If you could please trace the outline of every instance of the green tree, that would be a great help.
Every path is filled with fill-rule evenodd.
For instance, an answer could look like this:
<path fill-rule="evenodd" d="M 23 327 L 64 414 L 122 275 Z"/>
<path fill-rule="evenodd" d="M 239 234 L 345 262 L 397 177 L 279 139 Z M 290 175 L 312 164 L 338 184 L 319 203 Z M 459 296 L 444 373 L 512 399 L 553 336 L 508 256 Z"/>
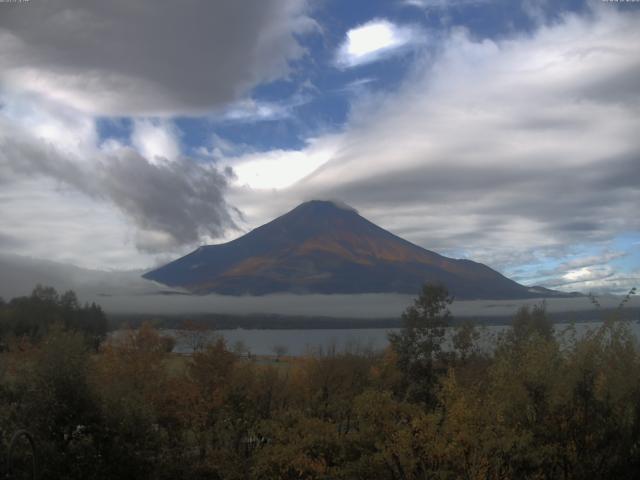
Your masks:
<path fill-rule="evenodd" d="M 69 330 L 81 332 L 85 335 L 87 343 L 96 350 L 106 336 L 107 328 L 107 319 L 100 306 L 93 303 L 81 306 L 75 293 L 70 290 L 60 295 L 54 288 L 37 285 L 29 296 L 13 298 L 9 303 L 0 307 L 0 335 L 14 335 L 18 337 L 26 336 L 33 341 L 37 341 L 47 334 L 52 325 L 59 323 Z"/>
<path fill-rule="evenodd" d="M 554 330 L 553 325 L 548 316 L 546 310 L 546 304 L 543 300 L 541 304 L 530 307 L 526 305 L 520 308 L 516 314 L 512 322 L 511 339 L 515 343 L 520 343 L 536 335 L 546 340 L 550 340 L 554 338 Z"/>
<path fill-rule="evenodd" d="M 477 349 L 477 342 L 480 337 L 480 333 L 474 324 L 470 321 L 466 321 L 457 327 L 456 327 L 454 335 L 452 337 L 452 345 L 458 360 L 464 363 L 471 357 L 479 353 Z"/>
<path fill-rule="evenodd" d="M 410 400 L 432 405 L 436 399 L 435 392 L 438 376 L 446 370 L 443 360 L 442 347 L 445 337 L 445 328 L 450 324 L 451 316 L 448 306 L 452 303 L 453 299 L 446 288 L 441 285 L 427 284 L 423 286 L 421 295 L 406 309 L 401 318 L 403 326 L 399 333 L 393 333 L 389 335 L 390 342 L 397 355 L 397 364 L 405 379 L 405 390 Z"/>

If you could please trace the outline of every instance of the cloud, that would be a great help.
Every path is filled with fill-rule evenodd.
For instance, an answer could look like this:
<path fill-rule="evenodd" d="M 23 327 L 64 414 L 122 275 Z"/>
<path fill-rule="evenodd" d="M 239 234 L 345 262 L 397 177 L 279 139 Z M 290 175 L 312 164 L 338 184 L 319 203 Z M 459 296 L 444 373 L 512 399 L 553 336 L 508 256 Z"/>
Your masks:
<path fill-rule="evenodd" d="M 17 238 L 11 235 L 3 234 L 5 233 L 0 232 L 0 248 L 11 248 L 20 245 L 20 239 Z"/>
<path fill-rule="evenodd" d="M 108 115 L 169 115 L 175 113 L 200 113 L 227 105 L 256 84 L 288 75 L 290 63 L 305 54 L 295 35 L 311 30 L 313 23 L 305 14 L 305 2 L 301 0 L 267 0 L 256 2 L 245 0 L 158 2 L 153 1 L 123 2 L 56 0 L 3 9 L 0 19 L 0 83 L 14 90 L 34 92 L 86 112 Z"/>
<path fill-rule="evenodd" d="M 571 270 L 564 274 L 562 278 L 563 282 L 559 282 L 558 285 L 581 283 L 588 281 L 599 280 L 611 277 L 614 273 L 612 267 L 605 265 L 601 265 L 596 267 L 583 267 Z"/>
<path fill-rule="evenodd" d="M 320 166 L 327 162 L 334 154 L 332 142 L 326 138 L 321 141 L 309 140 L 309 147 L 303 152 L 295 150 L 278 150 L 266 152 L 253 152 L 238 157 L 224 158 L 224 164 L 232 168 L 235 175 L 235 183 L 240 186 L 246 186 L 253 189 L 281 189 L 291 186 L 313 172 Z"/>
<path fill-rule="evenodd" d="M 23 254 L 43 251 L 42 227 L 46 222 L 50 248 L 44 255 L 87 265 L 119 265 L 149 261 L 150 253 L 184 252 L 184 248 L 221 237 L 236 228 L 232 217 L 241 215 L 223 199 L 232 170 L 215 167 L 211 158 L 189 159 L 182 154 L 181 132 L 167 116 L 196 114 L 219 115 L 241 104 L 232 121 L 271 118 L 289 114 L 294 105 L 248 104 L 241 96 L 258 83 L 286 77 L 290 68 L 305 52 L 297 38 L 316 27 L 306 15 L 305 0 L 267 0 L 258 4 L 242 0 L 211 2 L 195 0 L 159 6 L 156 2 L 115 2 L 55 0 L 6 10 L 0 18 L 0 175 L 5 205 L 0 209 L 7 238 L 2 247 Z M 101 139 L 96 127 L 97 116 L 134 115 L 129 139 Z M 89 210 L 102 216 L 103 222 L 85 218 Z M 21 237 L 22 249 L 7 239 Z M 86 243 L 93 243 L 98 253 L 87 252 Z M 143 253 L 136 258 L 133 244 Z"/>
<path fill-rule="evenodd" d="M 40 96 L 32 96 L 21 93 L 4 94 L 0 89 L 0 121 L 8 121 L 7 128 L 18 131 L 28 132 L 31 138 L 48 145 L 54 145 L 62 152 L 74 152 L 78 150 L 91 148 L 98 140 L 94 119 L 86 115 L 80 115 L 74 109 L 54 103 Z"/>
<path fill-rule="evenodd" d="M 134 124 L 133 143 L 140 147 L 140 151 L 114 143 L 101 149 L 88 140 L 96 137 L 95 132 L 86 132 L 86 138 L 79 137 L 72 149 L 40 136 L 39 129 L 27 130 L 23 124 L 30 119 L 19 116 L 22 110 L 12 107 L 0 112 L 0 181 L 13 187 L 5 190 L 15 196 L 25 192 L 20 187 L 30 190 L 42 188 L 24 183 L 25 178 L 54 180 L 64 190 L 86 198 L 79 200 L 104 202 L 117 208 L 136 228 L 134 243 L 142 250 L 149 252 L 163 252 L 183 246 L 197 244 L 204 236 L 219 237 L 229 228 L 236 228 L 232 217 L 233 211 L 224 198 L 228 176 L 212 164 L 198 162 L 179 155 L 167 126 L 161 123 L 142 121 Z M 73 235 L 65 230 L 69 223 L 63 220 L 60 225 L 49 230 L 47 234 Z M 68 216 L 74 211 L 64 200 L 65 193 L 54 200 L 70 210 Z M 56 118 L 54 114 L 45 113 L 42 118 Z M 77 124 L 83 125 L 82 115 L 78 114 Z M 31 217 L 22 218 L 22 223 L 31 222 Z M 3 219 L 10 214 L 5 211 Z M 60 124 L 52 121 L 53 126 Z"/>
<path fill-rule="evenodd" d="M 97 189 L 86 193 L 104 195 L 130 217 L 139 228 L 137 245 L 144 251 L 161 252 L 180 245 L 195 244 L 205 235 L 220 237 L 226 229 L 235 227 L 223 194 L 226 184 L 226 177 L 210 164 L 199 164 L 188 158 L 181 158 L 173 161 L 151 162 L 132 149 L 123 149 L 116 154 L 104 158 L 98 173 Z"/>
<path fill-rule="evenodd" d="M 154 163 L 164 160 L 175 160 L 179 157 L 181 149 L 180 146 L 179 134 L 175 126 L 170 122 L 165 120 L 151 119 L 136 119 L 133 124 L 133 130 L 131 136 L 131 143 L 143 157 Z"/>
<path fill-rule="evenodd" d="M 341 68 L 349 68 L 381 60 L 400 53 L 421 40 L 421 32 L 414 27 L 400 26 L 384 19 L 375 19 L 347 31 L 345 39 L 337 51 L 336 60 L 336 65 Z"/>
<path fill-rule="evenodd" d="M 604 265 L 615 259 L 625 257 L 628 253 L 617 251 L 606 251 L 601 254 L 577 258 L 571 260 L 564 263 L 557 269 L 561 271 L 564 269 L 577 269 L 595 266 Z"/>
<path fill-rule="evenodd" d="M 81 301 L 95 301 L 109 314 L 182 315 L 212 313 L 226 313 L 235 315 L 266 314 L 367 319 L 384 318 L 398 318 L 400 314 L 413 300 L 412 296 L 396 294 L 322 295 L 277 294 L 251 297 L 246 296 L 200 295 L 161 295 L 162 291 L 175 290 L 141 279 L 140 271 L 110 272 L 82 269 L 59 263 L 3 254 L 0 253 L 0 271 L 8 273 L 0 277 L 0 297 L 7 299 L 17 296 L 28 295 L 37 282 L 53 286 L 60 291 L 72 289 L 77 293 Z M 535 304 L 536 300 L 455 301 L 451 308 L 455 317 L 476 316 L 513 316 L 520 306 Z M 575 298 L 553 298 L 546 301 L 547 312 L 562 312 L 593 311 L 593 306 L 587 297 Z M 603 308 L 615 308 L 622 298 L 605 296 L 598 299 Z M 634 296 L 626 306 L 630 308 L 640 307 L 640 297 Z"/>
<path fill-rule="evenodd" d="M 0 245 L 0 252 L 18 254 L 70 263 L 91 268 L 122 269 L 143 268 L 156 263 L 156 255 L 140 252 L 135 246 L 135 233 L 138 229 L 118 208 L 101 198 L 92 197 L 51 178 L 40 175 L 13 175 L 10 182 L 4 183 L 0 189 L 0 215 L 3 233 L 17 240 Z M 1 277 L 6 277 L 3 269 Z M 6 281 L 12 281 L 10 275 Z"/>
<path fill-rule="evenodd" d="M 563 257 L 571 246 L 606 242 L 626 231 L 640 231 L 637 207 L 640 203 L 640 145 L 636 137 L 640 127 L 640 84 L 632 79 L 640 77 L 640 12 L 597 8 L 583 15 L 569 14 L 528 34 L 513 34 L 498 41 L 471 37 L 464 29 L 452 28 L 435 55 L 424 58 L 395 93 L 364 95 L 353 105 L 346 131 L 327 139 L 333 156 L 314 172 L 277 194 L 234 190 L 231 194 L 238 207 L 252 206 L 246 213 L 250 222 L 261 223 L 309 198 L 340 198 L 357 208 L 364 216 L 426 248 L 484 261 L 500 269 L 513 268 L 521 258 L 535 258 L 535 252 L 554 252 Z M 282 154 L 272 151 L 263 157 Z"/>
<path fill-rule="evenodd" d="M 627 273 L 619 272 L 609 265 L 598 265 L 590 267 L 584 267 L 568 271 L 559 278 L 546 282 L 544 286 L 560 289 L 566 291 L 577 291 L 586 292 L 624 294 L 628 292 L 630 288 L 640 284 L 640 273 Z"/>
<path fill-rule="evenodd" d="M 286 101 L 278 102 L 261 101 L 250 98 L 246 98 L 233 103 L 219 117 L 221 122 L 234 123 L 246 123 L 264 121 L 272 121 L 292 117 L 296 108 L 309 102 L 311 97 L 307 94 L 297 93 Z"/>
<path fill-rule="evenodd" d="M 277 103 L 269 102 L 261 102 L 250 99 L 245 99 L 235 103 L 229 108 L 225 112 L 223 116 L 224 120 L 230 122 L 243 122 L 260 121 L 281 119 L 289 117 L 291 113 L 289 109 Z"/>
<path fill-rule="evenodd" d="M 611 264 L 612 261 L 629 256 L 629 252 L 604 249 L 600 254 L 575 256 L 569 260 L 562 262 L 553 268 L 531 269 L 518 275 L 518 280 L 547 287 L 570 291 L 606 291 L 618 293 L 625 293 L 640 277 L 640 272 L 631 274 L 621 272 Z"/>
<path fill-rule="evenodd" d="M 494 0 L 405 0 L 405 4 L 416 7 L 426 9 L 443 9 L 476 5 L 478 5 L 492 2 Z"/>

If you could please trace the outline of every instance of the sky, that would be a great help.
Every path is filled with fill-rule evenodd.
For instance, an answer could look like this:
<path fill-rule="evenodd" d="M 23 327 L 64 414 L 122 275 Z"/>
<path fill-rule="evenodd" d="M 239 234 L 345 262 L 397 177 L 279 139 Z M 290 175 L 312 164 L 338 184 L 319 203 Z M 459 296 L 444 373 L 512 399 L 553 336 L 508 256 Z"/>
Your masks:
<path fill-rule="evenodd" d="M 229 241 L 313 198 L 344 201 L 376 224 L 423 247 L 453 257 L 481 261 L 521 283 L 569 291 L 624 292 L 640 283 L 640 2 L 537 0 L 417 0 L 357 1 L 327 0 L 111 1 L 35 0 L 0 4 L 0 254 L 18 255 L 104 270 L 148 269 L 176 258 L 202 245 Z"/>

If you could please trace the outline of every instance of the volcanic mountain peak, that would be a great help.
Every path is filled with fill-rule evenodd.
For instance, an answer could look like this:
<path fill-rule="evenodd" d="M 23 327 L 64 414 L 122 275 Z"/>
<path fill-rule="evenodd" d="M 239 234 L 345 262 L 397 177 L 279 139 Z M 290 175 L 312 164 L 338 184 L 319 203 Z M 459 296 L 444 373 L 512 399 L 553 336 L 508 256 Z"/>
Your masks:
<path fill-rule="evenodd" d="M 302 216 L 309 217 L 329 217 L 342 216 L 346 218 L 350 216 L 352 217 L 359 216 L 358 211 L 345 203 L 332 200 L 310 200 L 299 205 L 289 212 L 277 219 L 296 217 Z"/>
<path fill-rule="evenodd" d="M 425 282 L 443 282 L 457 298 L 529 298 L 534 296 L 529 288 L 512 281 L 486 266 L 469 260 L 458 260 L 445 257 L 417 246 L 381 228 L 359 215 L 355 209 L 336 201 L 311 200 L 298 206 L 289 212 L 233 241 L 224 244 L 201 247 L 188 255 L 144 275 L 144 277 L 170 286 L 184 287 L 195 293 L 250 294 L 257 295 L 281 292 L 310 293 L 377 293 L 390 292 L 416 294 Z"/>
<path fill-rule="evenodd" d="M 302 203 L 297 208 L 310 209 L 314 208 L 319 210 L 330 211 L 333 209 L 337 209 L 342 210 L 358 213 L 356 209 L 344 202 L 343 201 L 330 199 L 324 200 L 319 199 L 315 199 Z"/>
<path fill-rule="evenodd" d="M 331 200 L 311 200 L 301 204 L 286 214 L 274 220 L 274 222 L 282 223 L 287 222 L 302 221 L 306 223 L 307 228 L 312 227 L 314 222 L 324 222 L 321 224 L 327 226 L 326 222 L 330 220 L 335 221 L 341 220 L 346 221 L 350 220 L 353 221 L 364 220 L 358 213 L 357 210 L 344 203 Z"/>

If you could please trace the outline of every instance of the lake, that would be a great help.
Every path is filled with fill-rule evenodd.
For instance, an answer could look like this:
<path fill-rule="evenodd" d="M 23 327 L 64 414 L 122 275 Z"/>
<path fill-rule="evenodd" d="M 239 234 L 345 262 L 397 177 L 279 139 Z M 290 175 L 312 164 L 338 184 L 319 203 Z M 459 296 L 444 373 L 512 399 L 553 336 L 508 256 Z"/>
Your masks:
<path fill-rule="evenodd" d="M 174 351 L 178 353 L 192 353 L 194 342 L 213 341 L 220 335 L 226 340 L 228 348 L 232 349 L 241 341 L 248 351 L 255 355 L 274 355 L 275 347 L 281 347 L 286 351 L 286 355 L 298 356 L 314 352 L 331 350 L 342 351 L 383 350 L 388 344 L 388 334 L 399 329 L 388 329 L 239 329 L 208 331 L 197 334 L 200 338 L 194 338 L 193 333 L 180 330 L 163 330 L 163 333 L 175 337 L 177 342 Z M 479 342 L 482 348 L 490 350 L 495 343 L 498 336 L 510 327 L 506 326 L 485 326 L 480 328 L 481 336 Z M 575 324 L 576 335 L 579 337 L 601 325 L 601 322 L 585 322 Z M 555 332 L 561 336 L 571 324 L 555 324 Z M 640 323 L 633 321 L 630 326 L 636 338 L 640 338 Z M 454 333 L 451 328 L 447 334 Z"/>

